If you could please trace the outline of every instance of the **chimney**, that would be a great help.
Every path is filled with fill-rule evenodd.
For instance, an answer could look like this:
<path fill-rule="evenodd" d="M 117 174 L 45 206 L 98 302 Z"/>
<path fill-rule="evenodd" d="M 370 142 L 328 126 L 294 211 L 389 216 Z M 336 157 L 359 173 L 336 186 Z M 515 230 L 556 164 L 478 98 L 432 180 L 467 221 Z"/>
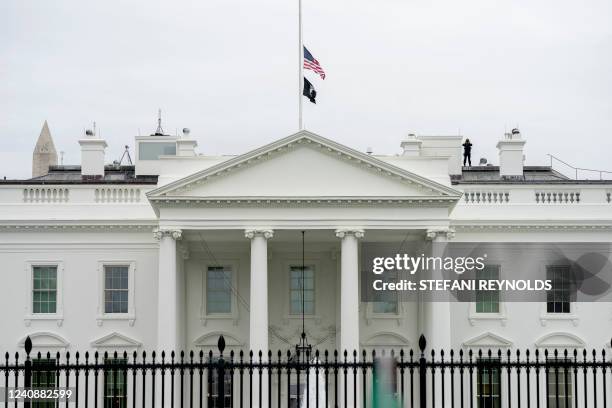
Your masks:
<path fill-rule="evenodd" d="M 177 156 L 196 156 L 195 149 L 197 145 L 197 141 L 190 138 L 190 129 L 184 127 L 183 131 L 183 135 L 181 139 L 177 139 Z"/>
<path fill-rule="evenodd" d="M 503 139 L 498 142 L 497 147 L 499 150 L 499 162 L 500 176 L 512 177 L 523 176 L 523 166 L 524 158 L 523 151 L 526 141 L 522 139 L 519 129 L 514 128 L 511 133 L 506 133 Z"/>
<path fill-rule="evenodd" d="M 409 156 L 413 157 L 420 156 L 421 148 L 422 141 L 418 139 L 416 135 L 412 133 L 409 133 L 406 138 L 402 141 L 400 145 L 403 150 L 402 156 Z"/>
<path fill-rule="evenodd" d="M 105 149 L 108 145 L 104 139 L 97 138 L 93 131 L 87 130 L 85 133 L 85 138 L 78 141 L 81 147 L 81 172 L 82 176 L 86 176 L 103 177 L 105 173 L 104 171 Z"/>

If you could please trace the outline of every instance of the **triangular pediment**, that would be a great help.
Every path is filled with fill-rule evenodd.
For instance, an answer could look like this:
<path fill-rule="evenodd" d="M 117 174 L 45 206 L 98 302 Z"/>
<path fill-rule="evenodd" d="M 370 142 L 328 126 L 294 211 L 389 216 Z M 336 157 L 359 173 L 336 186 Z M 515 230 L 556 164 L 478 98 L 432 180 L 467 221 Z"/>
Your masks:
<path fill-rule="evenodd" d="M 110 333 L 91 342 L 92 347 L 97 348 L 109 348 L 122 350 L 123 349 L 128 349 L 141 347 L 142 343 L 125 335 L 115 332 Z"/>
<path fill-rule="evenodd" d="M 512 346 L 512 342 L 509 340 L 499 335 L 489 332 L 487 332 L 480 335 L 465 341 L 463 344 L 465 347 L 474 348 L 507 348 Z"/>
<path fill-rule="evenodd" d="M 213 199 L 246 200 L 250 198 L 272 199 L 289 198 L 409 198 L 455 202 L 461 194 L 452 188 L 387 163 L 307 131 L 303 131 L 191 175 L 150 192 L 148 196 L 151 201 Z"/>

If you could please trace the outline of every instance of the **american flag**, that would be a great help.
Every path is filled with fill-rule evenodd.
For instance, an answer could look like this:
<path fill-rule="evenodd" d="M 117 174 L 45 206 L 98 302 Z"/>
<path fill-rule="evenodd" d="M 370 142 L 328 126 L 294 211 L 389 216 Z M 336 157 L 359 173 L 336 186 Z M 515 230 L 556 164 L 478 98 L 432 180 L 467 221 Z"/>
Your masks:
<path fill-rule="evenodd" d="M 326 75 L 323 69 L 319 63 L 312 55 L 307 49 L 306 47 L 303 48 L 304 54 L 304 67 L 305 69 L 309 69 L 320 75 L 320 76 L 324 80 Z"/>

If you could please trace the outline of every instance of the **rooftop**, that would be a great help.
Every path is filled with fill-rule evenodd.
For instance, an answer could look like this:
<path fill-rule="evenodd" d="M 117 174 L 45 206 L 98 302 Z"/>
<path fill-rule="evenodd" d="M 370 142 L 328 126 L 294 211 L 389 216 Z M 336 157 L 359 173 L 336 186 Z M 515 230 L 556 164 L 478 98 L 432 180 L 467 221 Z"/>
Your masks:
<path fill-rule="evenodd" d="M 611 180 L 590 180 L 586 179 L 578 180 L 570 178 L 549 166 L 523 166 L 523 176 L 500 176 L 499 166 L 486 166 L 462 167 L 462 175 L 455 176 L 451 176 L 452 184 L 456 185 L 463 184 L 609 184 Z"/>
<path fill-rule="evenodd" d="M 15 180 L 0 180 L 0 184 L 22 184 L 26 185 L 39 184 L 147 184 L 156 185 L 159 176 L 135 176 L 135 165 L 129 165 L 122 166 L 112 165 L 105 165 L 105 172 L 104 176 L 83 176 L 81 173 L 81 166 L 77 165 L 57 165 L 49 167 L 49 173 L 45 175 L 29 179 Z"/>

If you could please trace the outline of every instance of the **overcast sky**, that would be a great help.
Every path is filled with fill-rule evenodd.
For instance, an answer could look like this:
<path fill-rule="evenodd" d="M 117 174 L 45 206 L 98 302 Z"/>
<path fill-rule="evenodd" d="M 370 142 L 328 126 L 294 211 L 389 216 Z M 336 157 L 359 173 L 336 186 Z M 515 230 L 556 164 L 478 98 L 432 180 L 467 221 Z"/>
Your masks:
<path fill-rule="evenodd" d="M 612 171 L 612 1 L 518 0 L 506 1 L 475 0 L 304 0 L 304 43 L 327 71 L 325 82 L 309 75 L 319 94 L 316 107 L 305 101 L 306 129 L 364 152 L 369 145 L 380 154 L 398 154 L 401 138 L 407 134 L 463 134 L 474 142 L 473 156 L 497 163 L 496 141 L 518 124 L 526 140 L 527 164 L 546 164 L 548 152 L 578 166 Z M 133 147 L 135 134 L 155 131 L 157 108 L 162 108 L 166 133 L 189 127 L 204 154 L 237 154 L 296 132 L 298 73 L 297 0 L 179 0 L 167 1 L 1 0 L 0 9 L 0 177 L 30 177 L 32 151 L 44 120 L 48 121 L 58 151 L 65 151 L 65 164 L 80 163 L 79 139 L 94 120 L 108 144 L 107 162 L 120 158 L 125 143 Z"/>

